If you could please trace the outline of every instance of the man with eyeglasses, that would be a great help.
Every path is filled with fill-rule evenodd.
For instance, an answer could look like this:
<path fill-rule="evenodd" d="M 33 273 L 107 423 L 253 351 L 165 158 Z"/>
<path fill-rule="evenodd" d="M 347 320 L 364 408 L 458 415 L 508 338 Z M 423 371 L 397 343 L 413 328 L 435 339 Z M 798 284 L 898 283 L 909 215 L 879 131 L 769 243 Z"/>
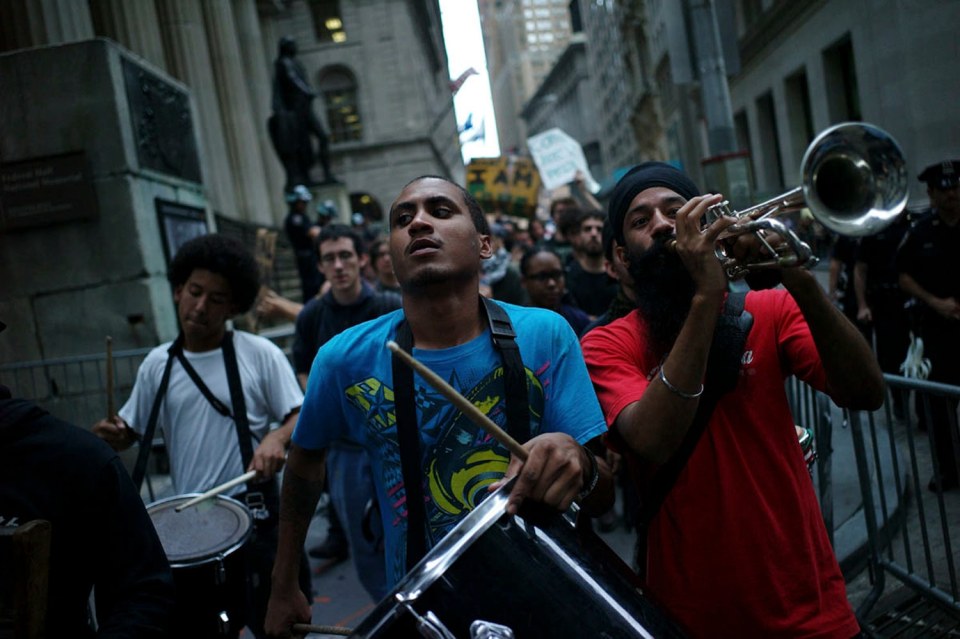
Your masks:
<path fill-rule="evenodd" d="M 924 341 L 924 355 L 932 360 L 929 380 L 952 385 L 960 385 L 960 281 L 957 276 L 960 266 L 960 160 L 941 162 L 927 167 L 917 178 L 926 183 L 932 213 L 919 221 L 908 231 L 898 251 L 896 262 L 900 287 L 906 295 L 916 298 L 919 303 L 919 328 Z M 951 421 L 947 411 L 956 409 L 956 403 L 948 400 L 932 401 L 929 415 L 919 414 L 920 421 L 932 429 L 940 476 L 931 478 L 928 488 L 935 492 L 957 488 L 960 452 L 954 448 L 954 438 L 951 434 Z"/>
<path fill-rule="evenodd" d="M 294 366 L 301 385 L 305 388 L 312 363 L 320 347 L 343 330 L 399 308 L 402 302 L 396 293 L 376 291 L 360 276 L 368 260 L 359 233 L 343 224 L 332 224 L 323 228 L 317 239 L 318 267 L 331 287 L 327 292 L 307 303 L 297 318 L 293 354 Z M 375 601 L 385 595 L 383 551 L 376 530 L 372 531 L 373 540 L 363 534 L 364 513 L 375 494 L 367 455 L 359 446 L 340 440 L 331 445 L 328 457 L 328 488 L 331 498 L 328 514 L 330 526 L 326 540 L 308 551 L 312 557 L 331 560 L 346 559 L 349 547 L 353 548 L 354 562 L 362 584 Z M 376 528 L 378 517 L 370 517 L 372 527 Z"/>

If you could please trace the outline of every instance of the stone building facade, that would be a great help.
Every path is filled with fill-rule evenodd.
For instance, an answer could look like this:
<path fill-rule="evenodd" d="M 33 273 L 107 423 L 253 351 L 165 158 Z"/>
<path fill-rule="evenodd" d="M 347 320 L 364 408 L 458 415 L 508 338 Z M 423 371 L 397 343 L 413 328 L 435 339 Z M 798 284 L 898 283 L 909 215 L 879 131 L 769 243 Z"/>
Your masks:
<path fill-rule="evenodd" d="M 285 215 L 284 172 L 268 137 L 266 123 L 272 108 L 273 65 L 280 36 L 294 36 L 310 84 L 319 94 L 312 107 L 329 132 L 331 164 L 349 207 L 377 221 L 406 182 L 421 174 L 440 174 L 462 183 L 465 178 L 437 0 L 347 2 L 330 0 L 11 0 L 0 3 L 0 156 L 0 170 L 69 152 L 68 160 L 86 164 L 83 185 L 93 192 L 91 208 L 66 220 L 53 218 L 16 228 L 5 223 L 0 202 L 0 299 L 0 317 L 17 330 L 18 340 L 3 340 L 0 361 L 7 362 L 76 355 L 102 350 L 104 334 L 113 334 L 117 349 L 147 346 L 174 337 L 176 324 L 165 275 L 164 223 L 155 209 L 161 200 L 196 217 L 195 222 L 213 228 L 220 222 L 279 228 Z M 170 172 L 164 152 L 186 153 L 185 146 L 194 152 L 198 170 L 185 176 Z M 190 123 L 176 149 L 155 133 L 174 122 Z M 177 97 L 179 111 L 164 111 L 163 127 L 154 108 L 165 94 Z M 136 97 L 151 81 L 158 90 L 153 104 Z M 159 168 L 145 158 L 152 153 L 160 160 Z"/>

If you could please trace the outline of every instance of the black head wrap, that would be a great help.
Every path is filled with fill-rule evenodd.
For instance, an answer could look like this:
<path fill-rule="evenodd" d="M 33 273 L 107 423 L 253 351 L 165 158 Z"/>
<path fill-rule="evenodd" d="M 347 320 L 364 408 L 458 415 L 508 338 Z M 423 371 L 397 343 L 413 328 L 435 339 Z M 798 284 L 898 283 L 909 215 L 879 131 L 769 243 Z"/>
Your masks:
<path fill-rule="evenodd" d="M 636 195 L 648 188 L 658 186 L 669 188 L 688 200 L 700 194 L 699 189 L 685 173 L 671 165 L 663 162 L 650 161 L 642 163 L 634 167 L 622 177 L 612 191 L 608 206 L 608 220 L 614 231 L 614 236 L 618 244 L 624 245 L 625 241 L 623 227 L 625 216 L 630 204 Z"/>

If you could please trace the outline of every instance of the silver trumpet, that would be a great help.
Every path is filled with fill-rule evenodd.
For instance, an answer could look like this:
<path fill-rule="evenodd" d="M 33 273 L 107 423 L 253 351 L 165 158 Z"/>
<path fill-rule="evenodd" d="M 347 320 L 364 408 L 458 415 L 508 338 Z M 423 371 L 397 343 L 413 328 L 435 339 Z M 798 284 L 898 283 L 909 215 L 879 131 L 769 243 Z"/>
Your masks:
<path fill-rule="evenodd" d="M 874 234 L 891 224 L 906 206 L 908 191 L 907 172 L 902 152 L 896 141 L 882 129 L 866 123 L 848 122 L 828 128 L 816 137 L 804 153 L 801 169 L 802 185 L 774 198 L 740 211 L 731 212 L 727 201 L 711 206 L 703 221 L 707 225 L 721 216 L 732 216 L 741 220 L 724 231 L 717 242 L 716 253 L 730 279 L 736 279 L 754 270 L 788 267 L 813 267 L 818 261 L 810 247 L 775 217 L 807 207 L 819 223 L 840 235 L 857 237 Z M 768 254 L 757 260 L 742 263 L 728 254 L 729 240 L 748 233 L 756 234 Z M 770 233 L 776 233 L 784 241 L 775 247 L 764 237 Z"/>

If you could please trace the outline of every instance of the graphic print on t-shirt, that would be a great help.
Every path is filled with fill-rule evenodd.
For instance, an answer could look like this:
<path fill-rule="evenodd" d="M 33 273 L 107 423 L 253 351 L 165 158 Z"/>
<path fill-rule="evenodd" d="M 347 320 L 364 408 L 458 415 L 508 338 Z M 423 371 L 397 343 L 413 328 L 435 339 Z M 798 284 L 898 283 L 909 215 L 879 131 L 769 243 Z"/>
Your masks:
<path fill-rule="evenodd" d="M 487 495 L 487 487 L 502 477 L 509 463 L 509 451 L 482 428 L 476 425 L 437 391 L 426 385 L 417 376 L 414 388 L 421 440 L 421 457 L 426 476 L 425 490 L 430 546 L 437 542 Z M 385 489 L 390 503 L 385 505 L 393 514 L 391 524 L 396 527 L 407 515 L 396 429 L 394 393 L 382 380 L 370 377 L 345 389 L 347 400 L 366 415 L 367 431 L 381 455 Z M 506 430 L 506 420 L 502 365 L 471 383 L 465 379 L 470 374 L 451 370 L 446 381 L 496 424 Z M 528 385 L 530 412 L 530 438 L 539 433 L 544 406 L 544 390 L 539 379 L 529 369 L 525 369 Z"/>

